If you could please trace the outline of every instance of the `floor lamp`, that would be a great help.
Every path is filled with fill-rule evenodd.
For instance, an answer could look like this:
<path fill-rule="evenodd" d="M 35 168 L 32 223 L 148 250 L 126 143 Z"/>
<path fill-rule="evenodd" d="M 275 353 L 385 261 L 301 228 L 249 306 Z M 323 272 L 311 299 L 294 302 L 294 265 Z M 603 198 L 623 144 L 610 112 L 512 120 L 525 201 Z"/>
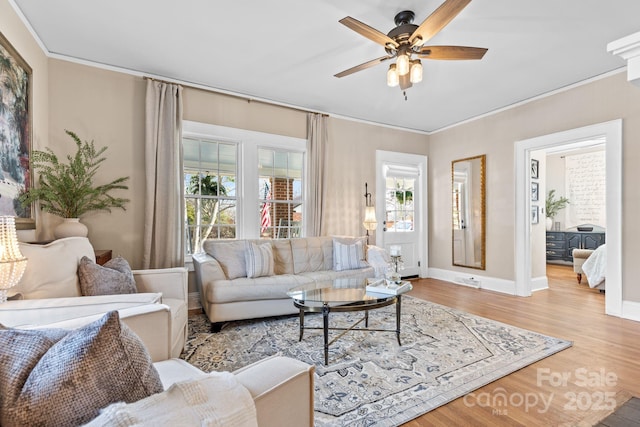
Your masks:
<path fill-rule="evenodd" d="M 376 218 L 375 209 L 371 202 L 371 193 L 368 192 L 368 185 L 369 184 L 365 183 L 365 195 L 364 193 L 365 201 L 365 217 L 363 223 L 364 228 L 366 229 L 367 245 L 369 244 L 369 231 L 374 231 L 377 227 L 377 222 Z"/>

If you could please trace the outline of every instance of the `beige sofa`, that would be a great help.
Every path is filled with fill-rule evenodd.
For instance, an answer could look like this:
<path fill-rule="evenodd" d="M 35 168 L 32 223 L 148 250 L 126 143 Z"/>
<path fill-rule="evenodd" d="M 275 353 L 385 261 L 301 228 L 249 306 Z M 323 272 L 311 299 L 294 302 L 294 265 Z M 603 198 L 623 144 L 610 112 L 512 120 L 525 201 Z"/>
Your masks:
<path fill-rule="evenodd" d="M 314 405 L 313 401 L 314 377 L 314 367 L 294 359 L 280 356 L 273 356 L 244 367 L 234 372 L 237 381 L 249 390 L 256 406 L 258 427 L 312 427 L 314 423 Z M 165 361 L 154 363 L 165 389 L 176 382 L 201 378 L 207 374 L 178 358 Z"/>
<path fill-rule="evenodd" d="M 206 240 L 203 245 L 204 252 L 193 255 L 193 260 L 197 284 L 203 309 L 212 323 L 212 330 L 219 331 L 223 323 L 228 321 L 291 314 L 296 314 L 298 310 L 287 295 L 287 291 L 297 285 L 325 282 L 340 278 L 362 278 L 375 277 L 376 270 L 365 261 L 366 238 L 355 237 L 325 237 L 265 240 Z M 248 250 L 251 243 L 269 245 L 273 254 L 274 266 L 273 274 L 256 277 L 247 277 Z M 362 254 L 358 264 L 347 265 L 341 257 L 334 257 L 335 247 L 342 253 L 355 247 L 361 247 Z"/>
<path fill-rule="evenodd" d="M 133 271 L 138 293 L 121 295 L 81 296 L 77 272 L 79 262 L 83 255 L 95 260 L 94 250 L 87 238 L 72 237 L 56 240 L 46 245 L 20 243 L 20 250 L 28 260 L 26 270 L 19 284 L 9 290 L 10 300 L 0 305 L 0 324 L 10 327 L 27 328 L 57 327 L 64 328 L 77 328 L 98 319 L 110 310 L 118 310 L 121 318 L 142 340 L 150 353 L 153 361 L 160 361 L 179 356 L 184 346 L 187 334 L 187 270 L 182 268 Z"/>

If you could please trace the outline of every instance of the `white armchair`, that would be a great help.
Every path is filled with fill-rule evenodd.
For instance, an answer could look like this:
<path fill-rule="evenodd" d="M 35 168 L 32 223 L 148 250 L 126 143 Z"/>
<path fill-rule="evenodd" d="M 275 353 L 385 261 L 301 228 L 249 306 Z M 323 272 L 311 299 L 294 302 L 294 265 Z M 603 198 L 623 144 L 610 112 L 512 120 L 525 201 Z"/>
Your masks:
<path fill-rule="evenodd" d="M 187 290 L 187 269 L 181 268 L 133 271 L 139 293 L 133 294 L 94 296 L 81 296 L 77 272 L 79 262 L 83 255 L 95 260 L 94 251 L 88 239 L 79 237 L 58 239 L 46 245 L 20 243 L 20 251 L 28 259 L 25 273 L 19 283 L 9 291 L 10 300 L 0 305 L 0 323 L 8 327 L 31 328 L 57 327 L 74 328 L 87 324 L 101 317 L 108 311 L 119 310 L 121 319 L 142 339 L 148 349 L 154 362 L 180 356 L 186 340 L 188 307 Z"/>

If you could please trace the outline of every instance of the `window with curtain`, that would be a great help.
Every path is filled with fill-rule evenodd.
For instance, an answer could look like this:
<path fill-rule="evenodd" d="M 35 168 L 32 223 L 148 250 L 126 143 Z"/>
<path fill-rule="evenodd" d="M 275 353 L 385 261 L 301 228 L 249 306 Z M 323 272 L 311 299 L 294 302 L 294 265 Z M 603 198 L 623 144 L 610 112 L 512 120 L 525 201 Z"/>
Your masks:
<path fill-rule="evenodd" d="M 304 153 L 264 148 L 258 148 L 258 198 L 260 202 L 260 238 L 282 238 L 301 237 L 303 210 L 303 200 L 302 196 Z"/>
<path fill-rule="evenodd" d="M 185 216 L 186 256 L 202 251 L 202 242 L 207 239 L 247 239 L 303 237 L 303 208 L 305 201 L 305 172 L 306 140 L 302 139 L 187 121 L 183 121 L 184 178 L 186 215 Z"/>
<path fill-rule="evenodd" d="M 202 251 L 202 242 L 206 239 L 216 238 L 231 239 L 235 238 L 237 233 L 237 191 L 238 149 L 237 144 L 204 139 L 188 138 L 183 138 L 184 162 L 184 178 L 186 218 L 186 250 L 188 255 Z"/>

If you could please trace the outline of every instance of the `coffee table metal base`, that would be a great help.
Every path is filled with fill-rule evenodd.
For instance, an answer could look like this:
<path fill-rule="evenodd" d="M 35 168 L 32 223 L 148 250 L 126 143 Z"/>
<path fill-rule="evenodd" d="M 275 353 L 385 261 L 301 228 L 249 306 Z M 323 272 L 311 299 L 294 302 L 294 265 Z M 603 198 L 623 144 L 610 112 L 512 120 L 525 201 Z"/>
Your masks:
<path fill-rule="evenodd" d="M 294 300 L 294 306 L 300 310 L 300 332 L 299 341 L 302 340 L 305 329 L 322 329 L 324 337 L 324 364 L 328 366 L 328 354 L 329 346 L 346 333 L 353 330 L 360 331 L 395 332 L 398 343 L 401 347 L 400 334 L 401 302 L 401 294 L 394 297 L 375 302 L 369 302 L 365 303 L 361 302 L 339 305 L 331 305 L 328 303 L 324 303 L 320 306 L 311 306 L 305 305 L 304 301 L 298 301 Z M 396 303 L 396 329 L 372 329 L 368 328 L 368 322 L 369 310 L 378 309 Z M 329 313 L 334 312 L 353 312 L 356 311 L 365 311 L 365 316 L 347 328 L 333 327 L 329 327 Z M 323 316 L 323 327 L 309 327 L 305 326 L 304 318 L 306 312 L 321 312 Z M 338 330 L 343 332 L 338 335 L 329 342 L 329 330 Z M 364 321 L 365 323 L 365 328 L 355 328 Z"/>

